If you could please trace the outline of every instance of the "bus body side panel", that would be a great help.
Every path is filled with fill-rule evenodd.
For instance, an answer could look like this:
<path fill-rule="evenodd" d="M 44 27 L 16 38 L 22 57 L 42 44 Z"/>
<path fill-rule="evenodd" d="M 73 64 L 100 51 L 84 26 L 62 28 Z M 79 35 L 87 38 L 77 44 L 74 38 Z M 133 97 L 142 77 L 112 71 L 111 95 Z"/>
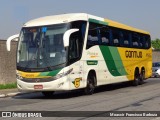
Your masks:
<path fill-rule="evenodd" d="M 84 73 L 83 74 L 84 68 L 83 61 L 80 60 L 74 63 L 69 66 L 72 71 L 69 75 L 69 80 L 68 78 L 69 82 L 70 90 L 78 89 L 83 88 L 84 88 L 85 85 L 83 84 L 85 84 Z"/>
<path fill-rule="evenodd" d="M 137 67 L 139 68 L 139 72 L 141 72 L 141 69 L 144 68 L 145 70 L 145 78 L 147 78 L 151 76 L 152 72 L 152 50 L 150 49 L 139 49 L 129 48 L 125 48 L 119 47 L 118 50 L 122 59 L 122 61 L 124 65 L 124 67 L 127 73 L 128 73 L 127 77 L 129 80 L 133 80 L 134 78 L 134 74 L 136 66 Z"/>
<path fill-rule="evenodd" d="M 122 73 L 125 71 L 123 69 L 122 71 L 122 66 L 121 67 L 119 66 L 118 65 L 122 65 L 122 61 L 121 62 L 120 57 L 116 59 L 117 58 L 113 58 L 113 56 L 115 53 L 116 52 L 116 54 L 119 54 L 117 50 L 118 49 L 114 47 L 116 51 L 114 51 L 112 47 L 105 46 L 101 47 L 97 45 L 90 48 L 84 53 L 86 63 L 85 61 L 84 64 L 84 75 L 86 80 L 87 78 L 88 72 L 91 70 L 95 70 L 96 72 L 97 82 L 97 86 L 102 85 L 114 83 L 126 81 L 128 81 L 128 77 L 127 79 L 126 74 Z M 121 74 L 117 74 L 119 73 L 116 71 L 121 71 Z M 116 63 L 117 65 L 115 65 Z"/>
<path fill-rule="evenodd" d="M 104 66 L 105 65 L 107 69 L 107 73 L 111 75 L 107 76 L 107 79 L 104 79 L 104 81 L 109 80 L 111 84 L 112 83 L 116 83 L 121 82 L 128 81 L 128 78 L 125 76 L 128 74 L 125 69 L 121 58 L 120 56 L 120 52 L 118 51 L 117 47 L 105 46 L 99 46 L 99 47 L 101 51 L 104 63 L 105 64 L 101 64 Z M 106 81 L 105 83 L 107 83 Z"/>

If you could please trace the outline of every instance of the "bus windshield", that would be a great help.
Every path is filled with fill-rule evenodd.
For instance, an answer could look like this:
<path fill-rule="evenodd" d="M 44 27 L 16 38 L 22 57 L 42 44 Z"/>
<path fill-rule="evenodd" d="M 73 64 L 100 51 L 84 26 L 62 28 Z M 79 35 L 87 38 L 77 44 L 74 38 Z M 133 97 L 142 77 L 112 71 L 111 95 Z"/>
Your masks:
<path fill-rule="evenodd" d="M 24 70 L 27 69 L 30 71 L 33 71 L 30 69 L 34 69 L 34 70 L 38 69 L 42 69 L 43 72 L 45 70 L 43 69 L 52 70 L 52 66 L 58 66 L 66 63 L 67 61 L 67 52 L 64 47 L 63 40 L 63 35 L 69 28 L 70 24 L 69 23 L 67 24 L 63 24 L 47 26 L 37 27 L 22 28 L 19 40 L 18 48 L 17 52 L 17 69 L 18 67 Z"/>

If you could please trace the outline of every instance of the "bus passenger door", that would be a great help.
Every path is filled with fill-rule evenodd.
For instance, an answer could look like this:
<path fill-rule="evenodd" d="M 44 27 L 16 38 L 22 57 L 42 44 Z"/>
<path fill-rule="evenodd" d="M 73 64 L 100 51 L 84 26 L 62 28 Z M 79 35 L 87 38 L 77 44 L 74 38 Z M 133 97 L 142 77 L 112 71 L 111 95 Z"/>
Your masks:
<path fill-rule="evenodd" d="M 81 50 L 80 45 L 79 39 L 77 35 L 78 34 L 72 34 L 70 40 L 69 50 L 68 54 L 69 58 L 70 69 L 73 69 L 70 75 L 70 89 L 77 89 L 83 87 L 82 83 L 83 71 L 82 73 L 83 67 L 83 62 L 80 62 L 80 55 L 81 57 L 80 52 L 81 51 L 80 48 Z"/>

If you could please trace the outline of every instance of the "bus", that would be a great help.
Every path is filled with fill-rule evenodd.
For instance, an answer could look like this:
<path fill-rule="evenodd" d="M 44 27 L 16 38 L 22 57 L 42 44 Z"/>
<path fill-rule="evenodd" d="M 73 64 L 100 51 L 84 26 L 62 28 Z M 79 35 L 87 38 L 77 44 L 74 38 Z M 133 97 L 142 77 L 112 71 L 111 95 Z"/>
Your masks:
<path fill-rule="evenodd" d="M 66 91 L 79 89 L 83 89 L 86 94 L 93 94 L 96 87 L 98 86 L 129 81 L 135 86 L 143 84 L 144 80 L 148 78 L 152 75 L 152 54 L 151 41 L 149 32 L 132 27 L 110 20 L 84 13 L 72 13 L 68 14 L 64 14 L 60 15 L 48 16 L 32 20 L 24 24 L 19 34 L 10 37 L 7 41 L 7 47 L 10 51 L 10 41 L 15 38 L 18 39 L 16 71 L 17 86 L 20 91 L 38 91 L 42 92 L 44 96 L 52 96 L 55 91 Z"/>

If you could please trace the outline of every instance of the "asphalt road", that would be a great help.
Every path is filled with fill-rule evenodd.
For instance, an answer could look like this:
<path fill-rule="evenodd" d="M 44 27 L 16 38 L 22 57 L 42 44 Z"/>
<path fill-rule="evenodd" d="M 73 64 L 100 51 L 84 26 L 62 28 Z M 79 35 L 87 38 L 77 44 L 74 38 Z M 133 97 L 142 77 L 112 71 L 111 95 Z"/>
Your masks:
<path fill-rule="evenodd" d="M 92 95 L 86 96 L 88 95 L 83 95 L 82 91 L 63 92 L 61 93 L 57 92 L 52 98 L 46 98 L 39 92 L 21 95 L 12 97 L 2 98 L 0 100 L 0 111 L 102 111 L 101 114 L 104 114 L 105 111 L 160 111 L 160 78 L 151 78 L 147 80 L 146 80 L 144 84 L 136 87 L 129 85 L 131 84 L 125 83 L 102 86 L 96 89 L 95 93 Z M 67 120 L 74 119 L 83 120 L 81 119 L 90 120 L 108 120 L 112 119 L 117 120 L 122 120 L 129 119 L 133 120 L 142 119 L 147 120 L 145 119 L 152 120 L 160 120 L 159 118 L 155 117 L 124 117 L 126 118 L 120 117 L 87 117 L 83 116 L 85 117 L 67 117 L 41 118 L 33 118 L 31 119 L 37 120 L 42 119 L 40 120 L 45 120 L 47 119 L 52 120 L 56 119 L 61 120 Z M 22 118 L 19 118 L 0 118 L 0 119 L 11 120 L 18 120 Z M 23 118 L 24 119 L 30 119 L 32 118 Z"/>

